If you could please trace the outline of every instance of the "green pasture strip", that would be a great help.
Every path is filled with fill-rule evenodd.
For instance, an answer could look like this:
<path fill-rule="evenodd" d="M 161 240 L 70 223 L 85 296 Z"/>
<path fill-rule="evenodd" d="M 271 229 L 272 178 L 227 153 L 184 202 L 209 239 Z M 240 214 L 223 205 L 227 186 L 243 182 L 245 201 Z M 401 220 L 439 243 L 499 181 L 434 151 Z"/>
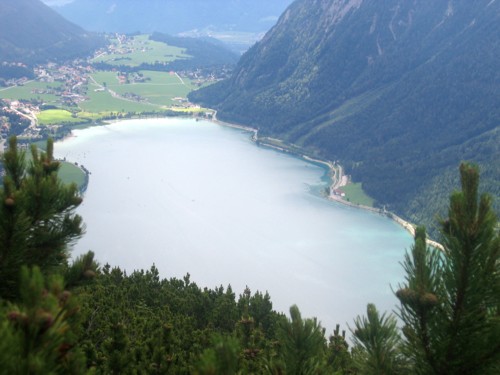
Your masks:
<path fill-rule="evenodd" d="M 94 112 L 113 111 L 126 112 L 135 112 L 157 110 L 162 106 L 167 107 L 181 104 L 171 99 L 176 98 L 186 98 L 188 94 L 193 88 L 192 81 L 186 78 L 181 78 L 172 72 L 144 71 L 140 72 L 146 80 L 142 82 L 123 84 L 119 84 L 115 72 L 101 72 L 92 73 L 92 75 L 96 82 L 101 86 L 105 81 L 107 89 L 111 90 L 122 96 L 126 96 L 126 94 L 133 94 L 139 96 L 151 104 L 138 102 L 134 102 L 134 99 L 123 99 L 112 97 L 110 93 L 103 91 L 100 87 L 93 83 L 90 84 L 87 94 L 90 100 L 80 104 L 80 107 L 85 111 Z"/>
<path fill-rule="evenodd" d="M 98 125 L 101 121 L 105 120 L 109 120 L 110 117 L 115 118 L 119 116 L 119 112 L 115 111 L 115 112 L 110 111 L 96 112 L 90 112 L 82 111 L 77 114 L 79 118 L 83 120 L 87 120 L 89 122 L 86 124 L 76 125 L 72 128 L 77 129 L 88 128 L 86 127 L 90 126 Z"/>
<path fill-rule="evenodd" d="M 139 72 L 146 78 L 148 78 L 152 81 L 146 82 L 149 83 L 161 84 L 170 85 L 176 85 L 183 84 L 182 82 L 187 80 L 179 78 L 175 72 L 151 71 L 146 71 L 144 70 Z"/>
<path fill-rule="evenodd" d="M 159 108 L 156 106 L 125 100 L 114 97 L 107 91 L 95 91 L 89 88 L 88 95 L 90 100 L 80 103 L 80 107 L 83 111 L 95 113 L 108 112 L 120 112 L 124 113 L 131 112 L 136 112 L 153 111 Z"/>
<path fill-rule="evenodd" d="M 375 200 L 370 197 L 363 191 L 361 183 L 351 183 L 347 185 L 340 188 L 346 195 L 344 199 L 350 202 L 355 204 L 373 207 L 374 201 Z"/>
<path fill-rule="evenodd" d="M 106 86 L 113 86 L 118 85 L 117 73 L 116 72 L 108 71 L 98 71 L 91 74 L 92 78 L 96 81 L 98 85 L 102 85 L 106 84 Z M 92 80 L 89 80 L 89 91 L 94 90 L 100 88 L 94 84 Z"/>
<path fill-rule="evenodd" d="M 144 84 L 137 85 L 131 84 L 133 85 L 123 85 L 111 88 L 112 90 L 121 95 L 124 95 L 128 93 L 132 93 L 146 99 L 152 103 L 160 105 L 169 105 L 173 104 L 172 99 L 177 97 L 186 98 L 187 95 L 191 90 L 187 87 L 183 85 L 172 85 L 168 86 L 164 85 Z"/>
<path fill-rule="evenodd" d="M 77 113 L 77 116 L 82 119 L 87 119 L 92 121 L 97 121 L 101 119 L 104 117 L 115 115 L 115 113 L 110 111 L 106 112 L 95 113 L 93 112 L 82 111 Z"/>
<path fill-rule="evenodd" d="M 118 42 L 114 42 L 118 50 L 116 53 L 103 55 L 93 60 L 93 62 L 102 62 L 114 65 L 122 65 L 134 67 L 143 64 L 141 63 L 169 62 L 181 59 L 187 59 L 192 57 L 185 53 L 185 49 L 177 47 L 171 46 L 164 43 L 155 41 L 151 41 L 147 35 L 140 35 L 134 37 L 132 41 L 123 45 L 118 44 Z"/>
<path fill-rule="evenodd" d="M 199 108 L 195 107 L 189 108 L 175 107 L 173 107 L 168 109 L 174 112 L 191 113 L 211 112 L 214 112 L 210 110 L 205 108 Z"/>
<path fill-rule="evenodd" d="M 80 189 L 85 183 L 86 177 L 85 173 L 78 167 L 72 163 L 62 161 L 58 173 L 59 177 L 63 183 L 68 184 L 75 183 Z"/>
<path fill-rule="evenodd" d="M 40 125 L 46 125 L 66 123 L 81 123 L 83 119 L 77 117 L 73 117 L 72 113 L 66 110 L 60 109 L 51 109 L 40 112 L 37 116 Z"/>
<path fill-rule="evenodd" d="M 46 90 L 52 88 L 56 88 L 61 86 L 61 82 L 55 82 L 49 83 L 43 82 L 33 81 L 29 82 L 22 86 L 14 86 L 0 89 L 0 99 L 23 100 L 27 100 L 38 99 L 43 101 L 47 103 L 54 103 L 58 101 L 59 97 L 53 94 L 42 94 L 33 91 L 36 90 Z"/>

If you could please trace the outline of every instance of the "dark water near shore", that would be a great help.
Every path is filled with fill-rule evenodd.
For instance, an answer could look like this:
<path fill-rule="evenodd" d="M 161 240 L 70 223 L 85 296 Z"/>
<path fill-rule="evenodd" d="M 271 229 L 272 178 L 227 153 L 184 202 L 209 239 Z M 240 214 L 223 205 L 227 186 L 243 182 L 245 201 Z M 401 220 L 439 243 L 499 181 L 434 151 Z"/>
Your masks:
<path fill-rule="evenodd" d="M 163 277 L 182 277 L 189 272 L 192 280 L 202 287 L 230 286 L 239 295 L 247 284 L 251 290 L 269 291 L 275 308 L 286 313 L 292 304 L 297 304 L 305 317 L 316 316 L 330 331 L 336 323 L 351 324 L 354 317 L 365 312 L 367 302 L 373 302 L 382 310 L 391 310 L 397 302 L 390 289 L 403 279 L 399 263 L 413 240 L 400 226 L 382 216 L 330 202 L 318 195 L 324 184 L 325 169 L 294 157 L 257 146 L 250 141 L 248 133 L 190 119 L 162 119 L 158 120 L 135 120 L 75 131 L 73 137 L 57 143 L 54 150 L 57 155 L 82 164 L 92 172 L 83 205 L 78 210 L 87 225 L 87 233 L 75 246 L 74 255 L 93 249 L 101 264 L 117 265 L 127 270 L 148 269 L 154 262 Z"/>

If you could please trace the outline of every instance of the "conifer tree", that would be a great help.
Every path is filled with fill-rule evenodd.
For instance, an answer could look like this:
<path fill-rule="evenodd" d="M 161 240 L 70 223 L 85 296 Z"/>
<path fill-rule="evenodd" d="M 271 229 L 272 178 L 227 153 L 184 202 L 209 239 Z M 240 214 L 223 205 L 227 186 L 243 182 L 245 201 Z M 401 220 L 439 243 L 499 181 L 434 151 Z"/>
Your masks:
<path fill-rule="evenodd" d="M 492 209 L 492 198 L 485 194 L 478 198 L 479 172 L 477 167 L 465 163 L 460 166 L 461 191 L 451 194 L 447 220 L 441 220 L 440 231 L 443 250 L 427 249 L 425 245 L 425 230 L 421 227 L 417 232 L 412 252 L 405 260 L 406 281 L 396 293 L 401 303 L 400 315 L 405 325 L 403 331 L 407 341 L 406 353 L 414 361 L 416 374 L 500 374 L 500 241 L 498 233 L 498 222 Z"/>
<path fill-rule="evenodd" d="M 382 375 L 399 374 L 404 373 L 405 366 L 400 352 L 401 339 L 398 332 L 396 319 L 393 315 L 386 316 L 386 314 L 380 315 L 374 304 L 368 304 L 367 309 L 367 316 L 362 318 L 358 316 L 355 320 L 355 327 L 352 331 L 355 344 L 355 359 L 362 375 Z"/>
<path fill-rule="evenodd" d="M 335 374 L 351 374 L 355 373 L 353 359 L 350 351 L 349 350 L 349 346 L 345 338 L 345 331 L 340 332 L 340 327 L 337 323 L 335 330 L 331 336 L 330 334 L 326 357 L 327 367 Z"/>
<path fill-rule="evenodd" d="M 78 349 L 77 344 L 80 324 L 77 304 L 72 294 L 64 289 L 64 283 L 61 276 L 52 276 L 45 279 L 37 266 L 31 270 L 24 266 L 21 273 L 20 290 L 20 297 L 16 304 L 9 304 L 0 308 L 0 374 L 75 374 L 86 373 L 85 358 L 82 352 Z"/>
<path fill-rule="evenodd" d="M 316 318 L 312 319 L 302 319 L 301 314 L 297 306 L 293 305 L 290 309 L 290 313 L 291 319 L 285 321 L 280 325 L 279 336 L 281 356 L 284 366 L 284 370 L 286 374 L 318 374 L 324 365 L 324 357 L 326 345 L 325 332 L 319 323 Z"/>
<path fill-rule="evenodd" d="M 236 338 L 229 336 L 214 335 L 213 340 L 213 344 L 211 348 L 205 350 L 202 355 L 195 374 L 204 375 L 232 375 L 238 373 L 238 360 L 240 349 L 238 341 Z"/>
<path fill-rule="evenodd" d="M 48 139 L 46 152 L 39 153 L 35 146 L 31 146 L 31 161 L 27 162 L 26 153 L 18 149 L 16 138 L 12 137 L 9 141 L 9 148 L 3 155 L 3 163 L 5 174 L 3 181 L 3 189 L 0 189 L 0 280 L 0 298 L 12 299 L 17 297 L 19 273 L 22 265 L 32 266 L 37 265 L 46 274 L 66 264 L 68 256 L 68 246 L 83 234 L 83 225 L 80 217 L 73 212 L 81 202 L 76 185 L 64 185 L 57 176 L 60 163 L 53 158 L 53 141 Z"/>

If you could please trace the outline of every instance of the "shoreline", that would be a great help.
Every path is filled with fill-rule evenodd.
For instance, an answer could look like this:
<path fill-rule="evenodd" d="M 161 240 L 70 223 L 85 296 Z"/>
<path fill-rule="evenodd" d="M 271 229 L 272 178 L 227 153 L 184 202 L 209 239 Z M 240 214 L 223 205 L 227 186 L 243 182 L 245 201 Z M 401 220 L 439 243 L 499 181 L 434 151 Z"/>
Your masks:
<path fill-rule="evenodd" d="M 259 139 L 258 133 L 258 129 L 248 126 L 230 123 L 218 120 L 216 116 L 217 112 L 215 110 L 211 119 L 203 118 L 205 120 L 220 126 L 241 130 L 252 133 L 251 140 L 256 144 L 299 157 L 309 162 L 322 165 L 327 168 L 330 181 L 328 188 L 328 194 L 323 196 L 330 201 L 345 205 L 353 208 L 360 209 L 384 216 L 392 220 L 398 224 L 404 229 L 414 238 L 416 225 L 405 220 L 394 213 L 383 209 L 367 206 L 352 203 L 343 199 L 334 193 L 336 189 L 347 184 L 347 179 L 343 172 L 342 166 L 330 161 L 314 158 L 305 154 L 293 149 L 279 139 L 273 139 L 280 143 L 280 147 L 275 144 L 266 142 L 265 140 Z M 125 118 L 121 119 L 111 119 L 101 122 L 101 124 L 92 124 L 88 127 L 107 125 L 119 122 L 134 119 L 132 118 Z M 439 243 L 430 239 L 426 239 L 427 245 L 443 250 L 443 246 Z M 88 184 L 88 174 L 81 170 L 86 174 L 87 180 L 87 184 L 81 193 L 84 194 Z M 63 139 L 67 137 L 72 137 L 72 131 L 70 131 Z M 186 116 L 178 116 L 185 118 L 194 118 Z M 142 117 L 147 119 L 152 117 Z"/>
<path fill-rule="evenodd" d="M 398 224 L 404 229 L 414 238 L 416 225 L 405 220 L 394 213 L 383 209 L 367 206 L 352 203 L 335 194 L 334 191 L 340 187 L 346 185 L 346 176 L 344 175 L 342 166 L 326 160 L 317 159 L 293 150 L 287 147 L 280 139 L 275 139 L 283 145 L 281 147 L 271 143 L 267 143 L 258 137 L 258 129 L 247 126 L 225 122 L 217 119 L 215 111 L 212 119 L 209 121 L 221 126 L 225 126 L 230 128 L 242 130 L 252 133 L 251 140 L 259 145 L 297 156 L 307 161 L 325 166 L 329 169 L 330 183 L 328 189 L 328 195 L 325 195 L 326 199 L 351 207 L 368 211 L 382 215 L 392 220 Z M 426 241 L 427 245 L 443 250 L 443 246 L 437 242 L 427 238 Z"/>

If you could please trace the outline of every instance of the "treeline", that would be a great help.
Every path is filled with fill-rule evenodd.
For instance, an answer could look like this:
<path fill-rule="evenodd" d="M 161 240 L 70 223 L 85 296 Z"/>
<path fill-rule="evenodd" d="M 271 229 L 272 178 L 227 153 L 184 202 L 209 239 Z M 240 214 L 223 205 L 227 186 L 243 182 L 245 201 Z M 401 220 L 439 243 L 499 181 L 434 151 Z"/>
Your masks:
<path fill-rule="evenodd" d="M 16 79 L 25 77 L 29 79 L 34 79 L 35 75 L 32 67 L 10 63 L 0 63 L 0 86 L 5 86 L 5 81 L 12 79 Z"/>
<path fill-rule="evenodd" d="M 97 264 L 91 251 L 69 263 L 69 245 L 83 234 L 83 220 L 73 212 L 82 201 L 74 185 L 63 185 L 56 176 L 60 164 L 53 159 L 53 142 L 48 140 L 46 152 L 41 153 L 32 145 L 30 163 L 12 138 L 3 157 L 5 174 L 0 192 L 0 358 L 0 373 L 11 374 L 147 374 L 472 374 L 497 374 L 500 370 L 500 241 L 497 218 L 491 209 L 492 197 L 478 194 L 479 175 L 477 167 L 466 164 L 460 166 L 460 179 L 462 190 L 451 195 L 447 219 L 439 223 L 443 251 L 425 246 L 426 233 L 422 226 L 417 231 L 414 244 L 403 260 L 406 281 L 397 287 L 396 295 L 400 302 L 397 314 L 404 326 L 400 329 L 394 316 L 379 313 L 373 304 L 368 304 L 366 315 L 355 318 L 350 331 L 353 347 L 349 346 L 343 331 L 327 332 L 316 319 L 303 318 L 297 306 L 290 307 L 290 317 L 273 310 L 271 298 L 267 293 L 253 292 L 247 287 L 238 297 L 231 287 L 201 288 L 190 280 L 189 274 L 182 278 L 161 279 L 157 267 L 128 274 L 119 268 Z"/>

